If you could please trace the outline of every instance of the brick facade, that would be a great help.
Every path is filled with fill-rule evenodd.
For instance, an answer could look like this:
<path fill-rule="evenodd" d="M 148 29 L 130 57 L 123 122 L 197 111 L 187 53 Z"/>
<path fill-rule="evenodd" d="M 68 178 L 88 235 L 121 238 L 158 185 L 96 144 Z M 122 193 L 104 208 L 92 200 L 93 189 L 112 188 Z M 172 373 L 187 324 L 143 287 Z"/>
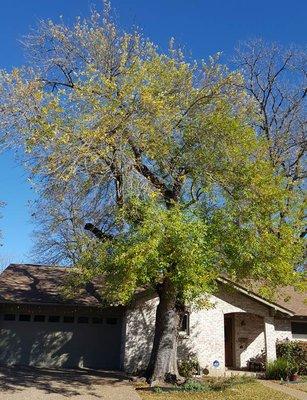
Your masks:
<path fill-rule="evenodd" d="M 224 315 L 232 315 L 234 328 L 233 339 L 233 368 L 245 368 L 249 359 L 258 355 L 263 351 L 267 351 L 269 359 L 274 359 L 276 339 L 291 338 L 291 322 L 287 319 L 273 317 L 270 307 L 250 297 L 235 290 L 228 289 L 225 285 L 221 284 L 218 292 L 210 297 L 211 307 L 207 309 L 197 310 L 191 310 L 189 335 L 180 334 L 178 350 L 179 358 L 183 359 L 190 355 L 197 357 L 201 368 L 207 368 L 212 375 L 222 375 L 225 369 Z M 126 312 L 126 333 L 124 355 L 124 369 L 130 372 L 144 369 L 148 362 L 152 345 L 155 319 L 155 312 L 158 302 L 158 298 L 143 298 Z"/>
<path fill-rule="evenodd" d="M 156 308 L 158 303 L 158 298 L 146 298 L 146 297 L 137 301 L 131 308 L 127 310 L 125 320 L 125 332 L 123 362 L 123 367 L 126 372 L 137 372 L 145 369 L 149 361 L 150 354 L 154 335 L 155 317 Z"/>
<path fill-rule="evenodd" d="M 261 354 L 265 349 L 264 324 L 263 318 L 257 315 L 253 314 L 246 314 L 243 313 L 234 315 L 235 327 L 235 368 L 243 368 L 247 367 L 247 363 L 251 358 Z"/>

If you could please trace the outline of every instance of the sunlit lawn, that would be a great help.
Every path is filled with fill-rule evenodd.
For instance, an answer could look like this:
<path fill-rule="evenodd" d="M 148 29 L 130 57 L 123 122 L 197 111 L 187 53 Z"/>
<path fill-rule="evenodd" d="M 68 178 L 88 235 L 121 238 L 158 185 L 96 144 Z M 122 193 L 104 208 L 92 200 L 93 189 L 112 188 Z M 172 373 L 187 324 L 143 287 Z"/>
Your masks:
<path fill-rule="evenodd" d="M 138 393 L 142 400 L 274 400 L 293 400 L 293 398 L 284 394 L 268 388 L 257 382 L 253 382 L 251 383 L 241 384 L 225 390 L 226 391 L 215 392 L 200 392 L 196 393 L 188 392 L 172 392 L 154 393 L 149 391 L 139 390 Z"/>

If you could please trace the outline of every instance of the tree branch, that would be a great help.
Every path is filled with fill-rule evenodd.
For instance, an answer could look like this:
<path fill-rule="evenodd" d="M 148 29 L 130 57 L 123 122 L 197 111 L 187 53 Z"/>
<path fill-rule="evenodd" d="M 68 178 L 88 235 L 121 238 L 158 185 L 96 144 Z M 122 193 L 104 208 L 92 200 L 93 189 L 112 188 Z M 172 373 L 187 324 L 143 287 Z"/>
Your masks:
<path fill-rule="evenodd" d="M 86 223 L 84 227 L 85 230 L 89 231 L 94 234 L 94 236 L 100 240 L 109 240 L 113 239 L 113 236 L 108 234 L 104 232 L 100 229 L 95 226 L 91 223 Z"/>
<path fill-rule="evenodd" d="M 141 160 L 142 152 L 133 142 L 130 137 L 129 139 L 128 137 L 128 142 L 131 147 L 135 160 L 135 166 L 136 170 L 140 173 L 152 183 L 155 188 L 159 190 L 164 194 L 168 189 L 164 182 L 161 181 Z"/>

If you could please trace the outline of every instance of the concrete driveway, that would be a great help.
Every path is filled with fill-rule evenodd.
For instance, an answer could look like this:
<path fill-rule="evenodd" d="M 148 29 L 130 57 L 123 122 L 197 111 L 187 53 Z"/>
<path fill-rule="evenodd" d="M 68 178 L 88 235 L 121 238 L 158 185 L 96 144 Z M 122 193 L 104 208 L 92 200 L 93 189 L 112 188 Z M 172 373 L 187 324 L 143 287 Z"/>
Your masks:
<path fill-rule="evenodd" d="M 3 400 L 97 400 L 139 400 L 140 398 L 127 380 L 122 375 L 111 372 L 77 370 L 65 370 L 59 371 L 42 369 L 9 367 L 0 367 L 0 399 Z"/>

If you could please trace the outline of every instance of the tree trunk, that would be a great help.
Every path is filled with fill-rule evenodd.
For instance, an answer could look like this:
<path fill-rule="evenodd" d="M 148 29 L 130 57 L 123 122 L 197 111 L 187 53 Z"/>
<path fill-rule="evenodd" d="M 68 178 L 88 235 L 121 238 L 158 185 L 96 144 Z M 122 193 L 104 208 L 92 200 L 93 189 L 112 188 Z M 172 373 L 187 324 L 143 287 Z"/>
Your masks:
<path fill-rule="evenodd" d="M 146 372 L 147 380 L 153 385 L 158 382 L 167 380 L 175 382 L 179 377 L 177 362 L 177 345 L 178 329 L 180 318 L 179 312 L 176 308 L 176 300 L 177 294 L 174 286 L 168 278 L 165 278 L 162 284 L 158 288 L 158 293 L 160 301 L 157 308 L 156 313 L 155 332 L 150 361 Z"/>

